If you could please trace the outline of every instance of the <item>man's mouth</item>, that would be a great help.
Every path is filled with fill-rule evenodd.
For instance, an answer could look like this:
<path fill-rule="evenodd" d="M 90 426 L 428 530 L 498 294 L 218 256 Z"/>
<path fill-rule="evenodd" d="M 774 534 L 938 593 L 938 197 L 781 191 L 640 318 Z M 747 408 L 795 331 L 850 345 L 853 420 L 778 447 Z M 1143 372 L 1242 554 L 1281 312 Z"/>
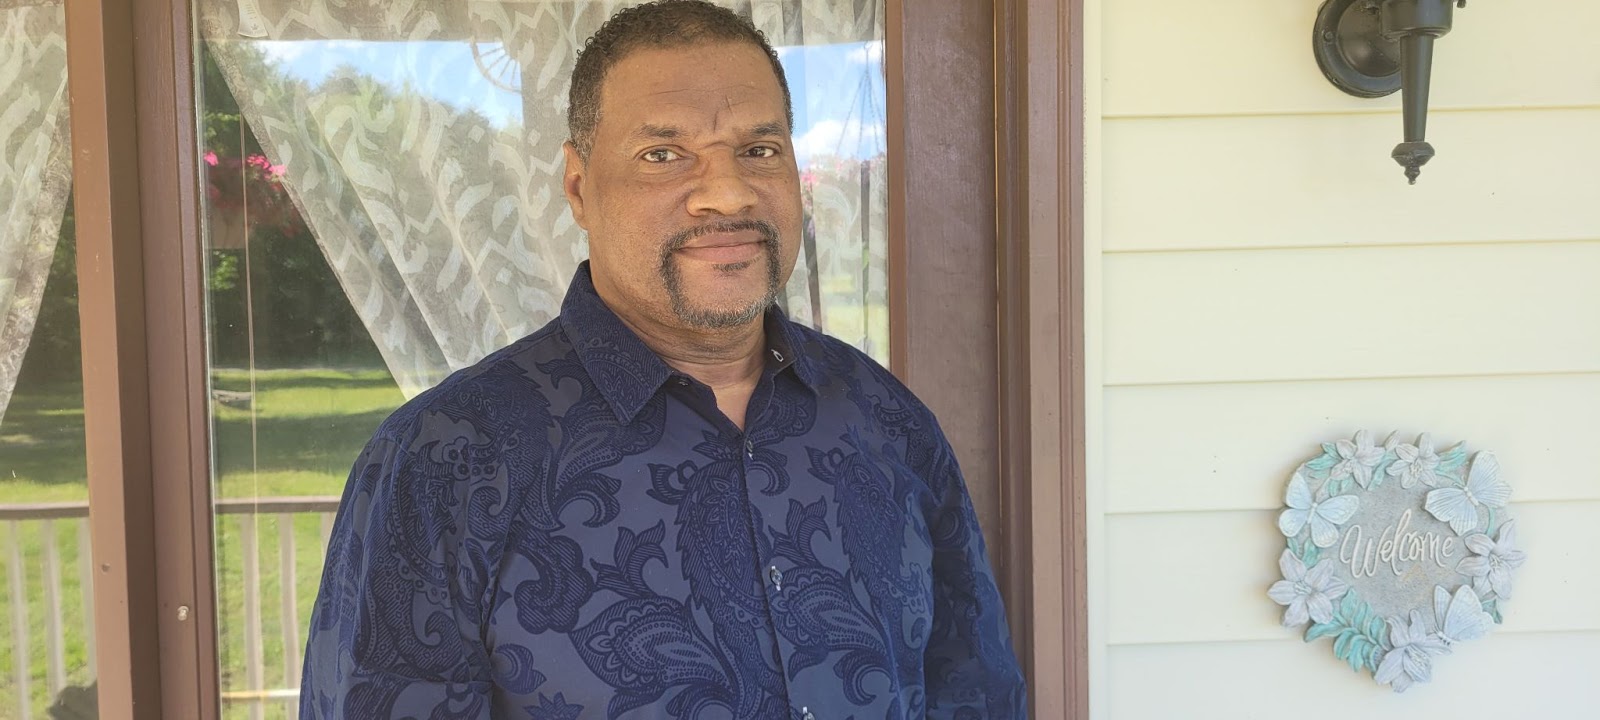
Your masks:
<path fill-rule="evenodd" d="M 679 249 L 675 253 L 682 258 L 722 265 L 734 264 L 748 262 L 757 258 L 765 251 L 765 240 L 759 237 L 745 238 L 708 236 L 699 239 L 707 242 L 700 242 Z M 738 235 L 752 235 L 749 233 L 738 233 Z"/>
<path fill-rule="evenodd" d="M 768 224 L 750 221 L 735 223 L 718 227 L 703 227 L 677 237 L 669 254 L 682 259 L 709 263 L 722 266 L 744 264 L 757 260 L 772 242 Z"/>

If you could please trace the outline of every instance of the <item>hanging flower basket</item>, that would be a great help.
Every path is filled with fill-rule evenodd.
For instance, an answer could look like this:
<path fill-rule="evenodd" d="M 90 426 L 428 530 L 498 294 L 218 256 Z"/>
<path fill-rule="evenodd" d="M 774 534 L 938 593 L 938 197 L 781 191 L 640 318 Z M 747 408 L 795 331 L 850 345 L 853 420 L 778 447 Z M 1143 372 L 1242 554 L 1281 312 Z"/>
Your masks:
<path fill-rule="evenodd" d="M 272 163 L 265 155 L 253 154 L 240 158 L 209 151 L 203 155 L 209 247 L 216 250 L 239 249 L 244 248 L 246 228 L 273 228 L 285 235 L 297 235 L 306 229 L 290 199 L 282 180 L 287 169 L 282 165 Z"/>

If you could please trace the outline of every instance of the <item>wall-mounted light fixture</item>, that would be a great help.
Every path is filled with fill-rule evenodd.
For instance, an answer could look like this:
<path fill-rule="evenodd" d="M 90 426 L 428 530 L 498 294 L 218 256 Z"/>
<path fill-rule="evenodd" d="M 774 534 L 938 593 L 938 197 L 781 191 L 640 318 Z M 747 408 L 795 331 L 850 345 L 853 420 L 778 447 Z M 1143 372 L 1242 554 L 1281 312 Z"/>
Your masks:
<path fill-rule="evenodd" d="M 1324 75 L 1339 89 L 1356 97 L 1377 98 L 1401 90 L 1404 118 L 1404 141 L 1396 146 L 1391 156 L 1404 168 L 1406 177 L 1414 185 L 1422 167 L 1436 153 L 1425 137 L 1434 40 L 1450 31 L 1456 4 L 1464 8 L 1467 0 L 1326 0 L 1315 21 L 1314 54 Z"/>

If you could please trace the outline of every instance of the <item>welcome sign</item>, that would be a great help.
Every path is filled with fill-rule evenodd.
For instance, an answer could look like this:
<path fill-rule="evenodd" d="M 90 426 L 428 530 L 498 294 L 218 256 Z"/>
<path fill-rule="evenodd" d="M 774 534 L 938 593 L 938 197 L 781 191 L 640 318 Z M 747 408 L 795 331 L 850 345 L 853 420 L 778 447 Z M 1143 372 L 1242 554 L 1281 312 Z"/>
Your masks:
<path fill-rule="evenodd" d="M 1433 659 L 1451 653 L 1459 643 L 1480 637 L 1501 620 L 1501 605 L 1513 593 L 1513 571 L 1525 561 L 1516 545 L 1515 526 L 1508 513 L 1510 494 L 1494 454 L 1485 450 L 1469 456 L 1463 444 L 1438 453 L 1428 433 L 1409 444 L 1392 435 L 1380 446 L 1366 430 L 1351 439 L 1322 444 L 1322 454 L 1300 465 L 1289 480 L 1277 526 L 1287 543 L 1278 560 L 1283 579 L 1270 586 L 1269 598 L 1285 607 L 1282 624 L 1295 629 L 1305 625 L 1305 641 L 1332 638 L 1334 654 L 1355 670 L 1369 669 L 1377 682 L 1400 692 L 1431 678 Z"/>

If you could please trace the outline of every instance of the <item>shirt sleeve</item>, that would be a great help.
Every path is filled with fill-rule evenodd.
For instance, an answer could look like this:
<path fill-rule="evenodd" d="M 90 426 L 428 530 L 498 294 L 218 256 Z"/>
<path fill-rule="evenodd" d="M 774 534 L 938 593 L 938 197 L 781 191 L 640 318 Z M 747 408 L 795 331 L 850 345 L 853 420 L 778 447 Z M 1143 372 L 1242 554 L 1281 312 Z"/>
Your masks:
<path fill-rule="evenodd" d="M 490 720 L 490 674 L 476 610 L 479 588 L 463 548 L 463 483 L 455 482 L 441 453 L 449 453 L 450 439 L 420 437 L 414 427 L 386 433 L 387 425 L 357 458 L 330 536 L 327 561 L 309 631 L 302 680 L 300 717 L 310 720 L 356 719 L 451 718 Z"/>
<path fill-rule="evenodd" d="M 1012 646 L 1003 605 L 973 506 L 960 470 L 946 446 L 933 486 L 940 503 L 928 521 L 933 541 L 933 623 L 925 659 L 928 718 L 963 720 L 986 718 L 1027 719 L 1026 686 Z"/>

